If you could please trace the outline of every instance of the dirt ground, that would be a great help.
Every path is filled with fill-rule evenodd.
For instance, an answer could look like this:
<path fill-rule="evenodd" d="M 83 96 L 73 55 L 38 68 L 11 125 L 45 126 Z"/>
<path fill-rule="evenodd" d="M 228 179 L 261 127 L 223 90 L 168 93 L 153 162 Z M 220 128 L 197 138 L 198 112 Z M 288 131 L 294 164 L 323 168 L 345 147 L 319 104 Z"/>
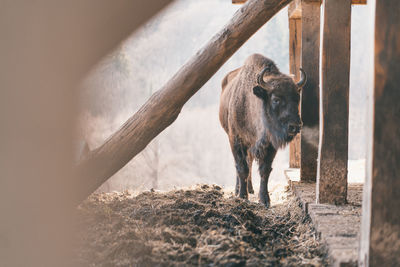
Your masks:
<path fill-rule="evenodd" d="M 229 192 L 225 192 L 217 185 L 200 185 L 192 189 L 171 191 L 166 193 L 146 192 L 134 196 L 127 192 L 94 194 L 77 209 L 79 217 L 75 264 L 81 266 L 184 266 L 191 265 L 214 266 L 328 266 L 325 250 L 316 239 L 310 220 L 302 211 L 294 197 L 289 192 L 285 192 L 284 201 L 267 209 L 258 203 L 238 199 Z"/>

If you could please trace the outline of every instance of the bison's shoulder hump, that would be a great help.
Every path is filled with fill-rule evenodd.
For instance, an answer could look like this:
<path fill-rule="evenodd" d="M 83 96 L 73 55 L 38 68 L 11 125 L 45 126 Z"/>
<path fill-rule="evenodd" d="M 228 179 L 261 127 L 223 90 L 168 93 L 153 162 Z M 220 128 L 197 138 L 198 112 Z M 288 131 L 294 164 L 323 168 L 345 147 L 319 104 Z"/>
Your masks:
<path fill-rule="evenodd" d="M 244 65 L 246 66 L 250 66 L 253 68 L 257 69 L 261 69 L 267 66 L 269 66 L 273 72 L 278 73 L 279 73 L 279 70 L 274 61 L 260 54 L 258 54 L 256 53 L 249 56 L 246 60 Z"/>
<path fill-rule="evenodd" d="M 230 81 L 235 78 L 238 74 L 240 72 L 241 68 L 238 68 L 230 72 L 226 75 L 225 76 L 221 83 L 222 91 L 224 91 L 224 90 Z"/>

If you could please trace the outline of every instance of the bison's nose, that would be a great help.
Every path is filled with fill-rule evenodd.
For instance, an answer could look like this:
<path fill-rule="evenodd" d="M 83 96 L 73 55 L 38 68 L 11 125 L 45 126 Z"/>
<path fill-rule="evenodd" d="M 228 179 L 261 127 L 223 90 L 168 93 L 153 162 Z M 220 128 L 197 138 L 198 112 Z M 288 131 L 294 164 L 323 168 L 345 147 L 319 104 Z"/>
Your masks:
<path fill-rule="evenodd" d="M 295 135 L 300 132 L 301 126 L 300 124 L 289 124 L 288 127 L 288 133 L 291 135 Z"/>

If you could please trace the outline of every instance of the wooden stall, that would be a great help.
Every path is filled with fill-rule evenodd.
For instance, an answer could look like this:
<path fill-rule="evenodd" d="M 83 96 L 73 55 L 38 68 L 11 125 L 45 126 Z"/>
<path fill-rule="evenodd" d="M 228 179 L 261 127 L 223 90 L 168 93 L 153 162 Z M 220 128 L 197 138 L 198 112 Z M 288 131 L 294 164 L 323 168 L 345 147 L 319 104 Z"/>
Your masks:
<path fill-rule="evenodd" d="M 79 200 L 83 199 L 123 166 L 138 153 L 159 133 L 174 121 L 184 104 L 252 34 L 281 9 L 291 2 L 289 12 L 290 71 L 298 78 L 300 66 L 308 75 L 308 83 L 303 89 L 300 107 L 302 119 L 304 124 L 302 134 L 291 144 L 290 163 L 291 167 L 300 167 L 301 182 L 316 182 L 316 197 L 317 203 L 341 205 L 347 203 L 348 140 L 351 16 L 351 4 L 366 4 L 366 0 L 249 0 L 225 28 L 219 33 L 201 50 L 158 92 L 118 131 L 101 147 L 89 153 L 79 166 L 78 172 L 83 184 Z M 400 27 L 400 3 L 396 0 L 377 1 L 376 17 L 375 86 L 372 111 L 374 116 L 371 132 L 368 172 L 364 193 L 362 233 L 359 260 L 360 266 L 396 266 L 400 261 L 400 175 L 397 165 L 400 161 L 400 104 L 400 92 L 398 88 L 400 83 L 400 35 L 397 31 Z M 232 0 L 232 4 L 242 4 L 247 0 Z M 323 20 L 320 19 L 321 3 L 323 8 Z M 322 34 L 320 43 L 320 28 L 322 24 Z"/>
<path fill-rule="evenodd" d="M 299 167 L 302 181 L 315 182 L 317 203 L 346 204 L 347 182 L 351 9 L 351 4 L 367 4 L 365 0 L 251 0 L 196 54 L 116 132 L 100 147 L 85 154 L 73 174 L 68 163 L 71 156 L 69 131 L 72 127 L 72 96 L 68 94 L 88 69 L 129 33 L 171 1 L 164 0 L 141 7 L 141 16 L 131 16 L 139 1 L 124 2 L 92 1 L 97 7 L 95 11 L 86 4 L 71 4 L 65 0 L 62 6 L 55 6 L 49 0 L 39 4 L 18 5 L 6 0 L 3 10 L 15 12 L 16 16 L 2 12 L 0 27 L 4 33 L 2 67 L 7 97 L 2 106 L 6 115 L 3 120 L 3 155 L 17 155 L 3 161 L 4 191 L 3 195 L 5 235 L 0 236 L 1 241 L 6 244 L 2 260 L 6 266 L 45 265 L 56 266 L 65 255 L 55 253 L 63 247 L 62 231 L 71 221 L 65 214 L 72 214 L 70 196 L 77 194 L 73 204 L 78 204 L 146 147 L 149 142 L 176 119 L 182 107 L 221 66 L 263 25 L 290 2 L 289 12 L 290 71 L 298 78 L 300 66 L 308 75 L 308 82 L 303 90 L 300 109 L 304 126 L 303 133 L 291 145 L 290 162 L 292 167 Z M 359 260 L 360 266 L 400 266 L 400 131 L 400 0 L 376 1 L 375 58 L 375 82 L 371 98 L 371 110 L 366 181 L 364 187 L 363 208 Z M 65 41 L 66 33 L 73 33 L 68 40 L 86 40 L 73 44 Z M 52 22 L 36 26 L 38 16 Z M 323 8 L 322 35 L 320 35 L 321 19 L 321 3 Z M 242 4 L 247 0 L 231 0 L 235 4 Z M 7 201 L 12 202 L 17 211 L 10 209 Z M 79 10 L 73 17 L 66 11 Z M 54 46 L 62 57 L 54 56 Z M 315 129 L 308 137 L 306 129 Z M 20 94 L 30 101 L 20 101 Z M 26 228 L 20 226 L 26 221 L 30 222 Z M 18 168 L 22 162 L 28 164 L 24 168 Z M 13 118 L 7 115 L 13 113 L 19 115 Z M 44 104 L 43 99 L 52 99 Z M 320 53 L 320 36 L 322 45 Z M 39 12 L 33 15 L 32 10 Z"/>

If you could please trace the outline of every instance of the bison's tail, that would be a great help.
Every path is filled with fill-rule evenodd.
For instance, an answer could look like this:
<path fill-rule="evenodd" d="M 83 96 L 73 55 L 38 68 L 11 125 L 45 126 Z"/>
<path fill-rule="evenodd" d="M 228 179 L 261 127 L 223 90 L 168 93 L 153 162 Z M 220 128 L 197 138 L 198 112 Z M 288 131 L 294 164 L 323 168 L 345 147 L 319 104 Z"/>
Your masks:
<path fill-rule="evenodd" d="M 235 77 L 236 77 L 237 73 L 240 71 L 241 67 L 239 68 L 238 68 L 230 72 L 226 75 L 222 81 L 221 85 L 222 89 L 222 93 L 223 92 L 226 86 L 229 82 L 230 81 Z"/>

